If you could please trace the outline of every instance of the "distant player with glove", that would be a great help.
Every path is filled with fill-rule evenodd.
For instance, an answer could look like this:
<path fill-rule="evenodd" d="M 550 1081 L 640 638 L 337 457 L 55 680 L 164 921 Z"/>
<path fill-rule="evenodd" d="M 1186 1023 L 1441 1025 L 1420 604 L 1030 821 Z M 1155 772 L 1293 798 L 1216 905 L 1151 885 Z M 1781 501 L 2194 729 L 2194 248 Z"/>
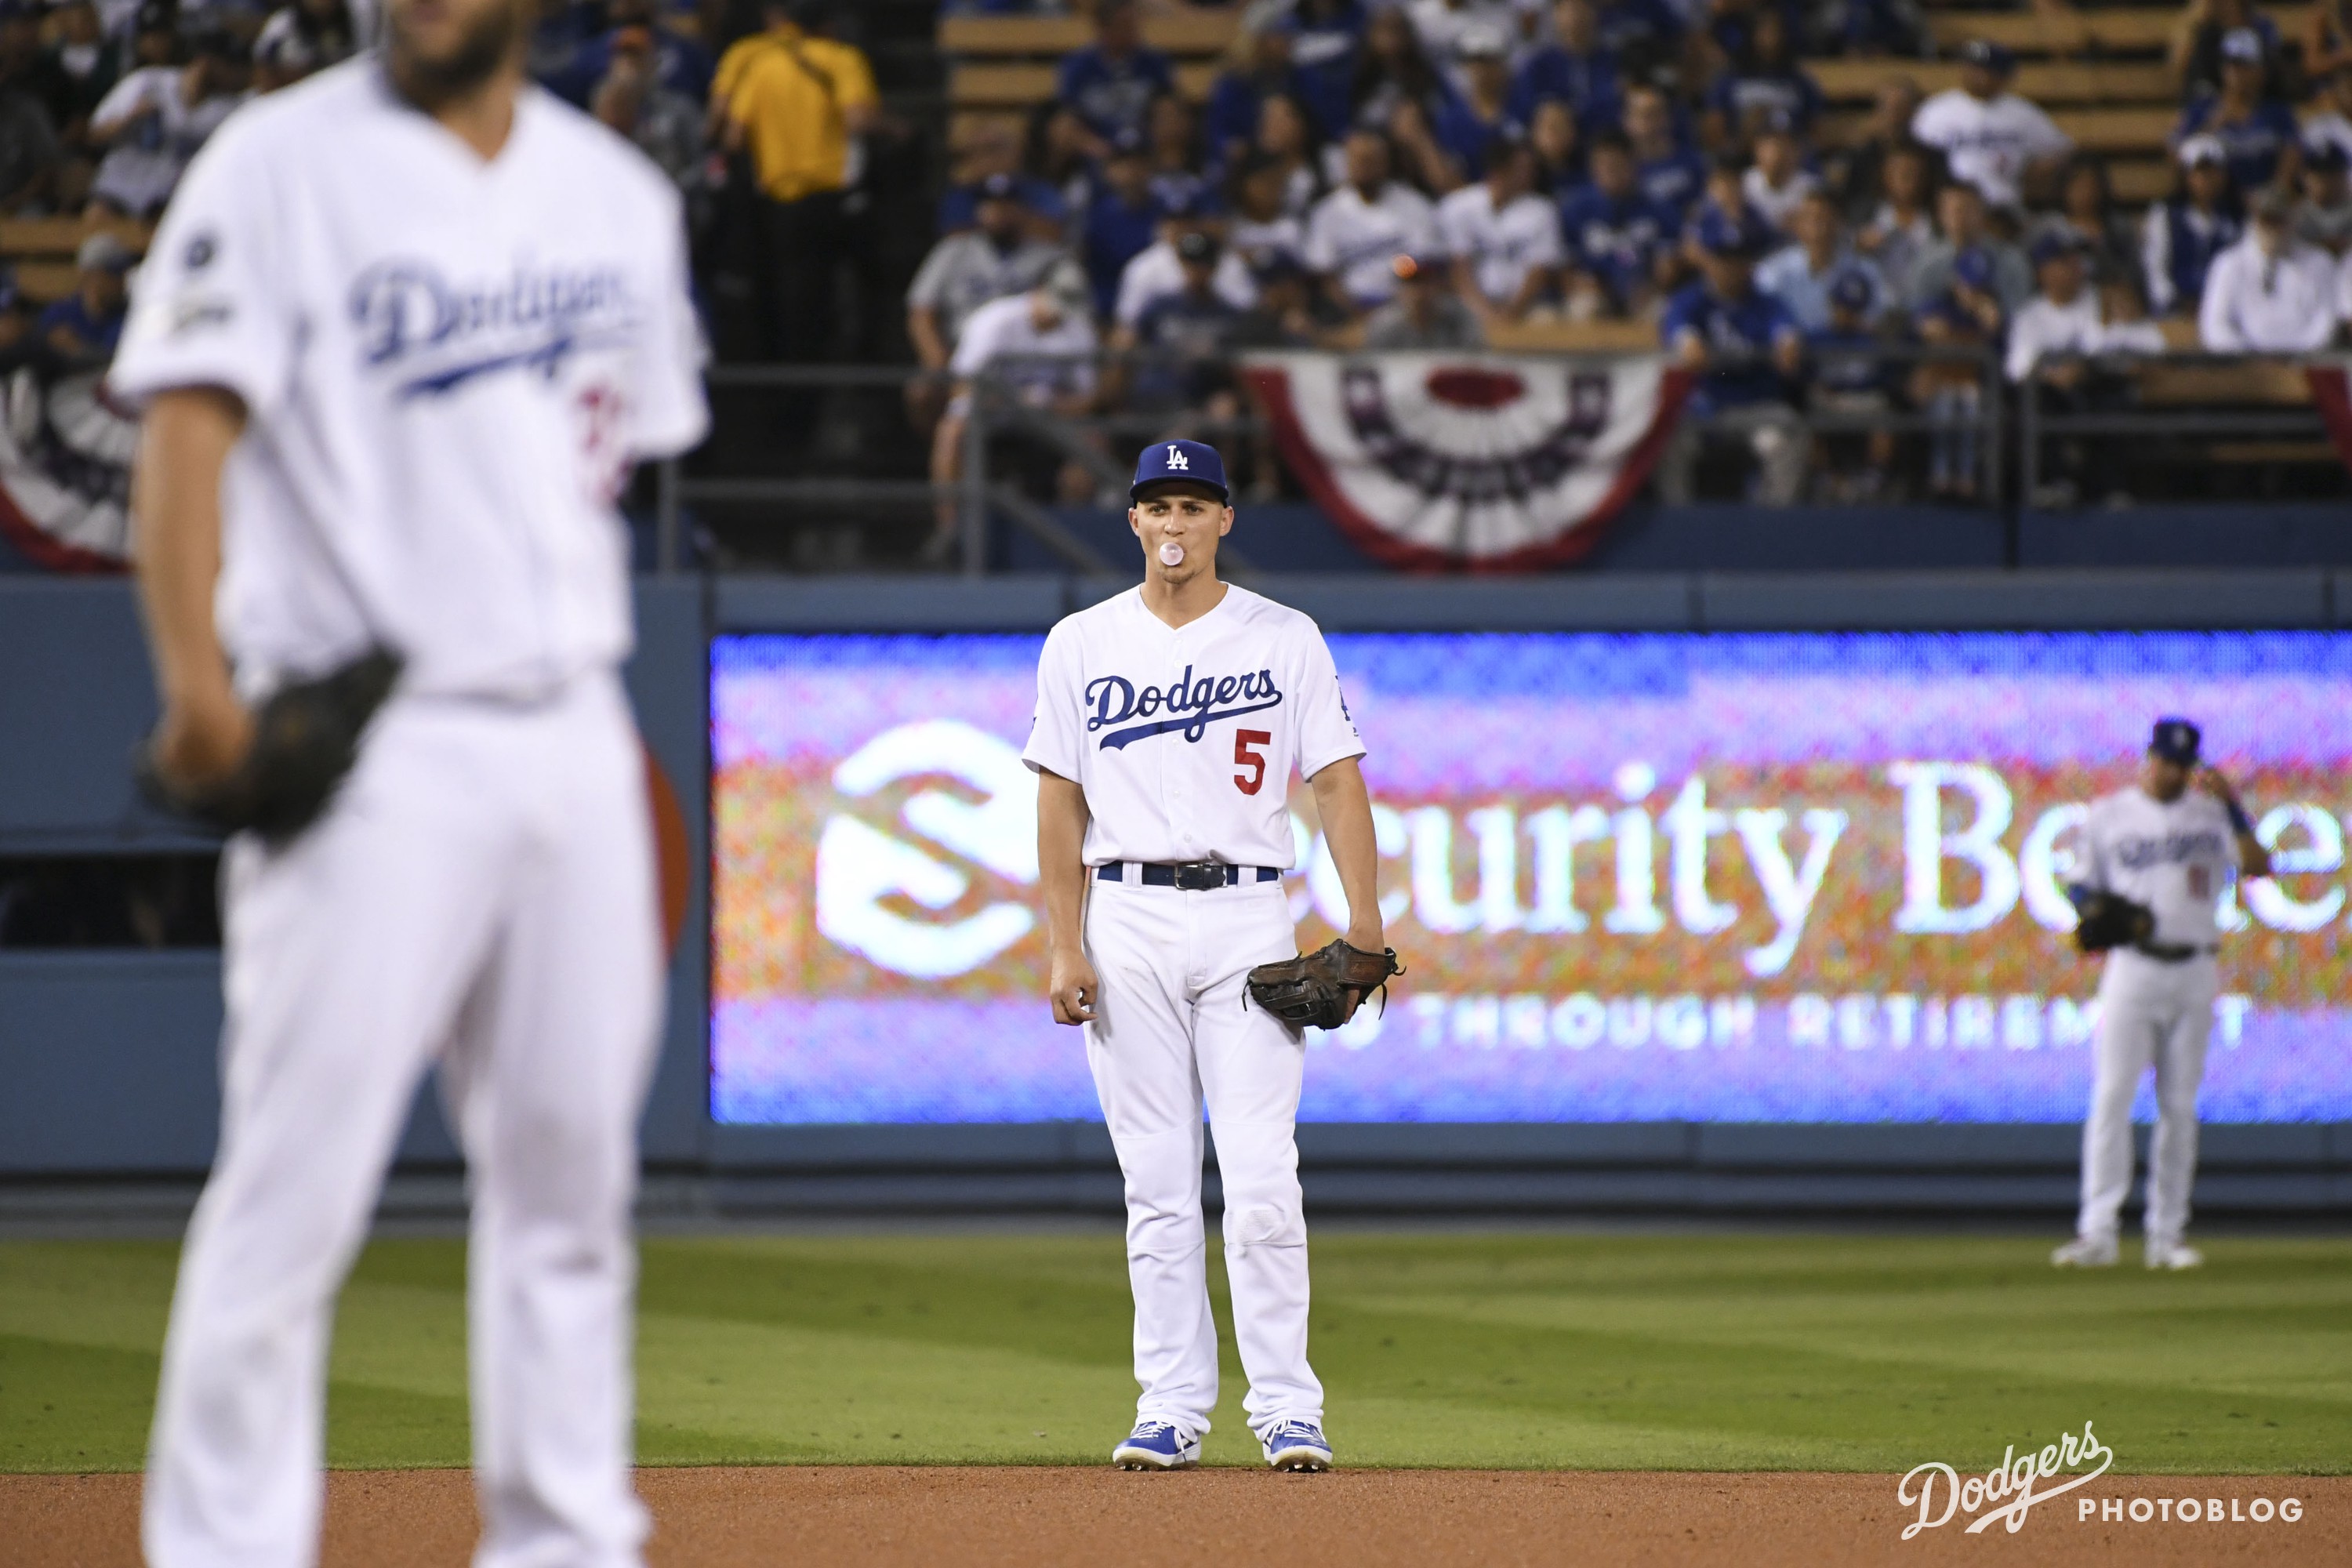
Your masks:
<path fill-rule="evenodd" d="M 1295 1137 L 1307 1021 L 1336 1027 L 1395 970 L 1378 913 L 1374 825 L 1358 759 L 1363 752 L 1328 647 L 1309 617 L 1218 579 L 1216 550 L 1234 521 L 1220 456 L 1202 443 L 1174 440 L 1145 447 L 1136 471 L 1129 519 L 1145 556 L 1143 584 L 1061 621 L 1042 653 L 1036 715 L 1024 760 L 1039 774 L 1039 842 L 1055 1021 L 1084 1027 L 1087 1057 L 1125 1179 L 1139 1422 L 1112 1457 L 1123 1468 L 1171 1470 L 1196 1464 L 1218 1395 L 1218 1352 L 1207 1288 L 1202 1199 L 1203 1103 L 1214 1135 L 1223 1193 L 1226 1255 L 1250 1426 L 1275 1469 L 1327 1469 L 1322 1388 L 1307 1363 L 1308 1273 Z M 1296 858 L 1286 788 L 1294 765 L 1308 781 L 1350 913 L 1344 941 L 1300 961 L 1282 875 Z"/>
<path fill-rule="evenodd" d="M 2131 1186 L 2134 1163 L 2131 1108 L 2142 1074 L 2153 1065 L 2159 1119 L 2151 1142 L 2146 1207 L 2146 1265 L 2152 1269 L 2195 1268 L 2202 1256 L 2185 1243 L 2198 1132 L 2196 1104 L 2219 986 L 2217 909 L 2232 872 L 2253 878 L 2269 874 L 2270 860 L 2227 779 L 2200 763 L 2200 732 L 2185 719 L 2158 721 L 2136 785 L 2096 801 L 2081 830 L 2083 879 L 2069 889 L 2080 915 L 2074 938 L 2084 952 L 2105 952 L 2093 1095 L 2084 1133 L 2081 1202 L 2076 1238 L 2053 1253 L 2057 1267 L 2107 1267 L 2117 1261 L 2119 1212 Z"/>

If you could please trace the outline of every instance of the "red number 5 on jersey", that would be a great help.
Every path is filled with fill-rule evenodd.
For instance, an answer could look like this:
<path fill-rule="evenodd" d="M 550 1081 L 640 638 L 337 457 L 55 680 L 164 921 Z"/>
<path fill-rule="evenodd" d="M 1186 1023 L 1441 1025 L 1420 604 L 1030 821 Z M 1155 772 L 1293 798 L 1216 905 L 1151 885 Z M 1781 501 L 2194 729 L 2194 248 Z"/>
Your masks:
<path fill-rule="evenodd" d="M 1234 759 L 1235 764 L 1251 770 L 1247 774 L 1236 773 L 1234 778 L 1237 787 L 1243 794 L 1254 795 L 1262 788 L 1266 770 L 1266 761 L 1263 754 L 1251 748 L 1269 743 L 1272 738 L 1271 732 L 1244 729 L 1235 733 Z"/>

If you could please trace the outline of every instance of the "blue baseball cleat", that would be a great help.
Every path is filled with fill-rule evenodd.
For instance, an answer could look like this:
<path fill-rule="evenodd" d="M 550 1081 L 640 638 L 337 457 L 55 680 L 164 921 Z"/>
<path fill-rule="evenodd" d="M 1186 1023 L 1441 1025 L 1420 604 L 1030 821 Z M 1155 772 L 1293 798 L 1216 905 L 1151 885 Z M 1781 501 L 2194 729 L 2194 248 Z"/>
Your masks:
<path fill-rule="evenodd" d="M 1112 1461 L 1122 1469 L 1131 1470 L 1191 1468 L 1198 1465 L 1202 1449 L 1199 1437 L 1164 1420 L 1147 1419 L 1139 1421 L 1129 1436 L 1115 1448 Z"/>
<path fill-rule="evenodd" d="M 1328 1443 L 1317 1423 L 1290 1417 L 1264 1435 L 1264 1448 L 1269 1467 L 1276 1470 L 1299 1471 L 1323 1471 L 1330 1468 L 1334 1458 Z"/>

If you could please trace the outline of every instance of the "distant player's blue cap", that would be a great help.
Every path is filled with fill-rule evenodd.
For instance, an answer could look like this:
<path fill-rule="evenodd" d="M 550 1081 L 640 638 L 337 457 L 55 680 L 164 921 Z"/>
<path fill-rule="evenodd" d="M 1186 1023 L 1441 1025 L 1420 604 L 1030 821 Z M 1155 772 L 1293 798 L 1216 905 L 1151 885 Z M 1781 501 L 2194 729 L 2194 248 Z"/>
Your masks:
<path fill-rule="evenodd" d="M 2014 57 L 2007 47 L 1990 39 L 1975 38 L 1963 43 L 1958 52 L 1959 58 L 1965 63 L 1987 69 L 1998 75 L 2007 76 L 2014 68 Z"/>
<path fill-rule="evenodd" d="M 1195 441 L 1180 439 L 1153 443 L 1139 453 L 1129 499 L 1136 500 L 1151 485 L 1181 480 L 1212 489 L 1221 500 L 1229 500 L 1229 492 L 1221 457 L 1213 447 Z"/>
<path fill-rule="evenodd" d="M 2185 766 L 2194 766 L 2199 761 L 2201 733 L 2198 726 L 2189 721 L 2175 717 L 2158 719 L 2154 727 L 2148 749 L 2151 753 L 2166 761 Z"/>
<path fill-rule="evenodd" d="M 2034 242 L 2031 254 L 2032 261 L 2038 266 L 2055 259 L 2083 256 L 2086 248 L 2080 237 L 2069 231 L 2054 230 L 2043 235 Z"/>

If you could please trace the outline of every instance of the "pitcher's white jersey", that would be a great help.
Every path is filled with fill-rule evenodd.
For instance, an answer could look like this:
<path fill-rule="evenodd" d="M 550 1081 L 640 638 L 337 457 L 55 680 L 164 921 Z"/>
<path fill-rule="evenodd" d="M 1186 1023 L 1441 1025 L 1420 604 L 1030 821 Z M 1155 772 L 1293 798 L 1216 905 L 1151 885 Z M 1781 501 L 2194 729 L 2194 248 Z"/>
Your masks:
<path fill-rule="evenodd" d="M 224 640 L 248 692 L 383 642 L 404 656 L 406 692 L 536 700 L 626 656 L 631 641 L 626 539 L 614 504 L 635 461 L 690 447 L 707 426 L 679 197 L 651 162 L 607 129 L 534 87 L 523 90 L 507 144 L 488 162 L 394 94 L 369 55 L 240 110 L 208 143 L 182 183 L 143 267 L 110 385 L 135 401 L 175 386 L 220 385 L 243 399 L 249 421 L 224 477 L 224 564 L 217 614 Z"/>
<path fill-rule="evenodd" d="M 1083 855 L 1089 867 L 1114 861 L 1170 863 L 1213 859 L 1233 865 L 1289 868 L 1296 854 L 1286 795 L 1293 765 L 1307 776 L 1365 751 L 1345 706 L 1332 658 L 1311 617 L 1230 584 L 1217 607 L 1181 628 L 1171 628 L 1144 605 L 1139 586 L 1064 619 L 1052 630 L 1040 659 L 1038 703 L 1024 762 L 1081 784 L 1090 811 Z"/>
<path fill-rule="evenodd" d="M 2169 804 L 2160 803 L 2135 785 L 2095 802 L 2082 830 L 2084 881 L 2148 907 L 2155 913 L 2154 942 L 2166 945 L 2210 946 L 2218 942 L 2217 904 L 2236 868 L 2234 837 L 2225 807 L 2211 796 L 2191 789 Z"/>

